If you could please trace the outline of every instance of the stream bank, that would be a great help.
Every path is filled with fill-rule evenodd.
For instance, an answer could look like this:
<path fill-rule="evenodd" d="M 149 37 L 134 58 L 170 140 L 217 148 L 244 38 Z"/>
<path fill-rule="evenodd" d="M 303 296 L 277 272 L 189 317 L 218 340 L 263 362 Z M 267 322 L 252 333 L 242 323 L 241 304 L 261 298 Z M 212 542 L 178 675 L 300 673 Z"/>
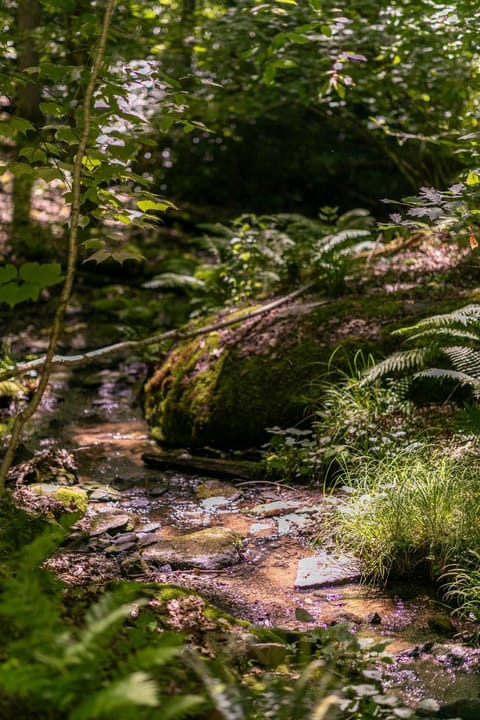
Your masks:
<path fill-rule="evenodd" d="M 326 554 L 335 556 L 334 548 L 314 549 L 308 541 L 329 505 L 321 490 L 261 481 L 221 480 L 145 466 L 141 455 L 157 452 L 136 398 L 146 369 L 141 363 L 122 363 L 115 372 L 105 368 L 55 373 L 51 388 L 31 429 L 36 444 L 45 451 L 66 450 L 75 456 L 79 488 L 87 492 L 89 503 L 85 517 L 78 522 L 66 543 L 48 564 L 69 585 L 92 586 L 119 579 L 171 584 L 196 591 L 235 616 L 267 628 L 306 632 L 312 629 L 347 622 L 366 644 L 388 639 L 396 660 L 384 681 L 415 705 L 430 697 L 443 704 L 477 696 L 480 667 L 479 652 L 462 644 L 461 637 L 468 629 L 451 621 L 430 587 L 399 586 L 386 590 L 360 585 L 358 568 L 352 560 L 329 563 L 330 578 L 312 576 L 313 571 L 326 572 Z M 201 557 L 176 541 L 191 535 L 197 551 L 201 534 L 207 534 L 213 527 L 215 543 L 206 545 Z M 47 489 L 56 478 L 47 478 Z"/>

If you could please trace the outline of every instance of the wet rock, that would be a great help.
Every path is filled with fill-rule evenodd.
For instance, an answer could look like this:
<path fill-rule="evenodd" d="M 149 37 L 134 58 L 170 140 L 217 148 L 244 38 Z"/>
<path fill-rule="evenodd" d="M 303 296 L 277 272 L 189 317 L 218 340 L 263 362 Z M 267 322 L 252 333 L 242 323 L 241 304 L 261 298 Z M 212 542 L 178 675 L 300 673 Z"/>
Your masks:
<path fill-rule="evenodd" d="M 420 701 L 417 707 L 417 714 L 424 717 L 432 714 L 436 714 L 440 708 L 439 703 L 435 700 L 431 698 L 427 698 Z"/>
<path fill-rule="evenodd" d="M 149 567 L 146 561 L 138 554 L 131 555 L 121 562 L 120 566 L 123 577 L 132 578 L 141 576 L 149 573 Z"/>
<path fill-rule="evenodd" d="M 136 547 L 136 542 L 125 542 L 118 544 L 112 544 L 108 545 L 105 549 L 105 553 L 108 555 L 114 555 L 123 553 L 131 550 Z"/>
<path fill-rule="evenodd" d="M 261 665 L 265 667 L 276 667 L 285 661 L 287 653 L 287 646 L 282 643 L 268 642 L 263 643 L 255 643 L 250 646 L 250 653 L 253 659 L 257 661 Z"/>
<path fill-rule="evenodd" d="M 295 501 L 291 500 L 287 501 L 280 500 L 258 505 L 244 512 L 261 517 L 266 518 L 287 514 L 292 511 L 298 510 L 302 505 L 301 501 Z"/>
<path fill-rule="evenodd" d="M 116 545 L 127 543 L 135 543 L 138 539 L 138 535 L 133 532 L 129 532 L 125 533 L 121 533 L 114 538 L 112 542 Z"/>
<path fill-rule="evenodd" d="M 146 547 L 155 543 L 158 541 L 158 537 L 156 534 L 152 533 L 147 533 L 143 534 L 138 535 L 138 542 L 140 546 L 145 547 Z"/>
<path fill-rule="evenodd" d="M 212 513 L 223 508 L 229 508 L 232 504 L 232 500 L 228 498 L 220 496 L 216 496 L 205 499 L 201 501 L 201 505 L 202 509 L 208 513 Z"/>
<path fill-rule="evenodd" d="M 361 575 L 358 561 L 354 556 L 346 555 L 335 557 L 324 552 L 310 557 L 301 559 L 298 564 L 297 575 L 295 582 L 295 588 L 300 590 L 314 588 L 324 586 L 330 586 L 356 582 L 359 580 Z"/>
<path fill-rule="evenodd" d="M 157 565 L 168 563 L 175 569 L 198 568 L 208 570 L 223 568 L 237 563 L 241 560 L 238 548 L 239 536 L 231 530 L 219 527 L 214 527 L 176 537 L 170 540 L 162 540 L 144 550 L 142 555 L 144 559 Z"/>
<path fill-rule="evenodd" d="M 277 523 L 279 535 L 288 535 L 292 533 L 297 532 L 311 524 L 311 521 L 308 515 L 296 513 L 288 513 L 287 515 L 283 515 L 278 518 Z"/>
<path fill-rule="evenodd" d="M 96 488 L 91 490 L 89 497 L 90 501 L 95 502 L 103 502 L 116 501 L 120 499 L 122 495 L 119 491 L 112 487 L 107 485 L 105 486 Z"/>
<path fill-rule="evenodd" d="M 214 479 L 209 479 L 197 486 L 195 493 L 198 499 L 203 500 L 216 497 L 221 497 L 233 501 L 241 497 L 241 492 L 231 484 Z"/>
<path fill-rule="evenodd" d="M 91 522 L 89 526 L 89 534 L 93 537 L 107 533 L 110 535 L 115 535 L 122 532 L 133 529 L 134 525 L 132 517 L 128 514 L 120 513 L 107 512 L 96 516 Z"/>
<path fill-rule="evenodd" d="M 147 490 L 148 495 L 152 497 L 159 497 L 165 494 L 169 489 L 169 484 L 163 484 L 159 482 L 152 486 L 149 486 Z"/>
<path fill-rule="evenodd" d="M 85 491 L 77 487 L 68 487 L 61 485 L 42 483 L 37 483 L 29 486 L 30 491 L 35 494 L 52 498 L 64 505 L 67 510 L 77 510 L 83 513 L 87 510 L 88 504 L 88 497 Z"/>
<path fill-rule="evenodd" d="M 264 537 L 272 534 L 272 532 L 276 529 L 273 521 L 269 520 L 263 522 L 256 522 L 251 525 L 249 532 L 250 535 L 252 535 Z"/>

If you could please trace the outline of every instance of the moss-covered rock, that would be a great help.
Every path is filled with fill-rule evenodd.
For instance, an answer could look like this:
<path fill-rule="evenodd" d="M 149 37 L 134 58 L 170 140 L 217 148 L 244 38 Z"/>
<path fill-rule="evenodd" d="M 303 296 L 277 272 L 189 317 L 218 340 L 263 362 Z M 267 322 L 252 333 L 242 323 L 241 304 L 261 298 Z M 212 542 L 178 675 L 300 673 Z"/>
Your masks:
<path fill-rule="evenodd" d="M 88 498 L 87 494 L 84 490 L 77 487 L 69 487 L 61 486 L 45 483 L 37 483 L 29 486 L 30 491 L 35 494 L 53 498 L 64 505 L 66 509 L 80 511 L 83 515 L 86 511 L 88 506 Z"/>
<path fill-rule="evenodd" d="M 195 447 L 207 445 L 223 448 L 243 448 L 261 444 L 268 436 L 266 428 L 276 425 L 286 427 L 297 423 L 304 418 L 317 392 L 315 385 L 324 373 L 332 351 L 340 342 L 352 348 L 352 353 L 360 347 L 380 353 L 385 338 L 384 327 L 386 319 L 396 320 L 406 312 L 401 298 L 393 297 L 365 302 L 351 296 L 342 300 L 299 303 L 275 309 L 264 315 L 209 334 L 181 342 L 173 349 L 162 366 L 155 371 L 145 387 L 145 412 L 156 439 L 168 445 Z M 231 310 L 209 319 L 213 323 L 234 316 Z M 252 307 L 236 312 L 240 317 Z"/>

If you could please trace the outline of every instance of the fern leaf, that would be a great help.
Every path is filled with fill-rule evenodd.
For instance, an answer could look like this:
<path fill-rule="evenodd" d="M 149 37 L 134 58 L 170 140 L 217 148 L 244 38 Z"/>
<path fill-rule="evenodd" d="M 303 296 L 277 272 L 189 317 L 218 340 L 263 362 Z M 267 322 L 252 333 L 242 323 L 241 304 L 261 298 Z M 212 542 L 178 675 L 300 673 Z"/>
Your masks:
<path fill-rule="evenodd" d="M 199 706 L 205 703 L 205 699 L 200 696 L 192 695 L 186 695 L 178 697 L 171 698 L 161 703 L 161 720 L 175 720 L 191 713 L 192 710 L 196 710 Z"/>
<path fill-rule="evenodd" d="M 347 244 L 352 244 L 351 241 L 370 236 L 371 232 L 368 230 L 361 229 L 355 228 L 357 229 L 346 229 L 334 234 L 327 235 L 317 243 L 318 251 L 318 257 L 320 257 L 327 253 L 329 253 Z"/>
<path fill-rule="evenodd" d="M 70 713 L 70 720 L 95 720 L 109 716 L 128 706 L 140 706 L 157 707 L 159 703 L 157 688 L 155 681 L 145 672 L 135 672 L 128 676 L 112 683 L 106 688 L 88 697 Z"/>
<path fill-rule="evenodd" d="M 373 381 L 390 374 L 399 373 L 408 373 L 424 366 L 431 354 L 431 348 L 415 348 L 410 350 L 400 351 L 387 358 L 365 372 L 364 377 L 364 381 Z"/>
<path fill-rule="evenodd" d="M 420 339 L 429 338 L 433 338 L 437 340 L 440 345 L 443 339 L 449 341 L 454 339 L 457 340 L 462 340 L 466 342 L 475 342 L 480 343 L 480 333 L 475 333 L 467 330 L 463 330 L 455 328 L 444 327 L 438 328 L 429 328 L 408 337 L 406 342 L 412 342 Z"/>
<path fill-rule="evenodd" d="M 163 273 L 163 274 L 156 276 L 147 282 L 142 284 L 142 288 L 153 289 L 205 289 L 205 283 L 196 277 L 189 275 L 174 273 Z"/>
<path fill-rule="evenodd" d="M 464 373 L 472 377 L 473 380 L 480 380 L 480 352 L 468 346 L 450 346 L 452 347 L 443 348 L 442 351 L 449 359 L 454 369 Z"/>
<path fill-rule="evenodd" d="M 87 613 L 85 619 L 85 626 L 82 630 L 78 641 L 73 643 L 66 648 L 65 653 L 65 661 L 75 663 L 85 659 L 98 650 L 98 646 L 99 638 L 108 631 L 112 629 L 114 625 L 126 619 L 134 609 L 137 609 L 139 605 L 145 605 L 147 600 L 139 600 L 133 603 L 123 604 L 118 607 L 112 607 L 117 602 L 113 596 L 105 596 L 91 607 Z"/>
<path fill-rule="evenodd" d="M 476 304 L 471 304 L 458 309 L 452 312 L 444 314 L 432 316 L 421 320 L 413 326 L 399 329 L 395 331 L 395 335 L 407 335 L 413 332 L 421 331 L 429 327 L 444 328 L 459 326 L 467 326 L 480 322 L 480 305 Z"/>
<path fill-rule="evenodd" d="M 458 384 L 469 386 L 480 391 L 480 381 L 465 373 L 450 369 L 433 368 L 427 369 L 415 373 L 414 377 L 417 378 L 423 377 L 434 378 L 440 380 L 450 380 L 460 383 Z"/>

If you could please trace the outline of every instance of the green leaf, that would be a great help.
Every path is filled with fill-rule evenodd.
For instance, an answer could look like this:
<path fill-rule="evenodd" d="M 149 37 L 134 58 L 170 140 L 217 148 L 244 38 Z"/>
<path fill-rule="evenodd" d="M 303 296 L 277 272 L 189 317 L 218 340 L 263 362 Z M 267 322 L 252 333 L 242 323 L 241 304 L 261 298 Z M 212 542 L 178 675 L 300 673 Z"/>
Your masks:
<path fill-rule="evenodd" d="M 306 623 L 315 622 L 315 618 L 306 610 L 300 607 L 296 607 L 295 610 L 295 617 L 297 621 Z"/>
<path fill-rule="evenodd" d="M 466 184 L 470 186 L 473 185 L 480 183 L 480 178 L 478 174 L 472 171 L 468 174 L 466 181 Z"/>
<path fill-rule="evenodd" d="M 48 115 L 55 117 L 62 117 L 66 112 L 64 108 L 60 105 L 54 102 L 39 102 L 39 107 L 43 114 Z"/>
<path fill-rule="evenodd" d="M 0 287 L 0 302 L 7 303 L 11 309 L 16 305 L 27 300 L 37 301 L 41 287 L 38 285 L 34 285 L 27 283 L 18 284 L 13 282 Z"/>
<path fill-rule="evenodd" d="M 0 267 L 0 284 L 8 283 L 17 278 L 17 268 L 11 264 L 9 264 L 4 267 Z"/>
<path fill-rule="evenodd" d="M 172 207 L 172 203 L 165 201 L 141 200 L 137 202 L 137 207 L 143 212 L 147 212 L 152 210 L 164 212 L 170 207 Z"/>
<path fill-rule="evenodd" d="M 56 139 L 59 141 L 65 142 L 70 145 L 74 144 L 78 144 L 78 136 L 70 126 L 59 126 L 56 131 Z"/>
<path fill-rule="evenodd" d="M 15 116 L 10 119 L 10 124 L 17 130 L 21 133 L 25 134 L 29 131 L 35 131 L 35 128 L 31 122 L 25 119 L 20 117 Z"/>
<path fill-rule="evenodd" d="M 40 265 L 37 261 L 32 263 L 27 263 L 21 266 L 19 272 L 19 277 L 26 282 L 31 283 L 41 288 L 50 286 L 58 283 L 62 281 L 61 269 L 61 265 L 57 263 L 44 264 Z"/>

